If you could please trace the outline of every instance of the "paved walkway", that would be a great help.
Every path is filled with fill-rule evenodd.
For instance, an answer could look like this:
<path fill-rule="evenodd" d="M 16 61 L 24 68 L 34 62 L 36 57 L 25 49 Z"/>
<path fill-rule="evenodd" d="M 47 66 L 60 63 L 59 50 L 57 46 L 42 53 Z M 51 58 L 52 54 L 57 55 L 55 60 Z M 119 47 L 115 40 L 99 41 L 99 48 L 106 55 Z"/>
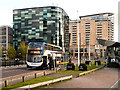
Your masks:
<path fill-rule="evenodd" d="M 118 69 L 114 68 L 108 68 L 106 67 L 100 70 L 84 76 L 78 78 L 74 78 L 71 80 L 66 81 L 61 83 L 55 84 L 45 87 L 46 88 L 108 88 L 113 87 L 113 86 L 118 80 Z M 116 86 L 118 86 L 117 84 Z"/>

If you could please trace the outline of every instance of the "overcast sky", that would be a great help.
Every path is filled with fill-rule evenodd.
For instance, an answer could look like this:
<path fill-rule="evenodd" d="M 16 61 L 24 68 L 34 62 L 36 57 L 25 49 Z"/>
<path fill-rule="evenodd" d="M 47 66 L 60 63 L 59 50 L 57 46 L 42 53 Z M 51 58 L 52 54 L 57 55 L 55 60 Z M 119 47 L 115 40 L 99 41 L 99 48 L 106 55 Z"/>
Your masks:
<path fill-rule="evenodd" d="M 70 19 L 74 19 L 78 18 L 77 15 L 77 10 L 79 11 L 78 16 L 81 16 L 93 14 L 109 12 L 114 13 L 114 25 L 115 23 L 114 27 L 115 35 L 114 33 L 115 41 L 118 41 L 118 1 L 120 1 L 120 0 L 0 0 L 0 26 L 3 25 L 8 25 L 12 26 L 13 20 L 13 9 L 17 9 L 33 7 L 51 6 L 54 5 L 54 6 L 58 6 L 64 9 L 68 15 L 69 15 Z"/>

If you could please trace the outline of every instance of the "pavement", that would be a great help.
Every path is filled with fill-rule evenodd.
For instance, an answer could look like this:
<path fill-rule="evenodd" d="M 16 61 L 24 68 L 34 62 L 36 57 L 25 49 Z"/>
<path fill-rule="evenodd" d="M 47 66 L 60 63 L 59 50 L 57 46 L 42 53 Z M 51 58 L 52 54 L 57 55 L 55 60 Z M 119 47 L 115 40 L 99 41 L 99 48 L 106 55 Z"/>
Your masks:
<path fill-rule="evenodd" d="M 118 81 L 120 77 L 118 77 L 118 68 L 108 68 L 106 67 L 102 69 L 92 73 L 78 78 L 74 78 L 71 80 L 56 84 L 51 85 L 44 88 L 118 88 L 119 84 L 118 86 Z"/>

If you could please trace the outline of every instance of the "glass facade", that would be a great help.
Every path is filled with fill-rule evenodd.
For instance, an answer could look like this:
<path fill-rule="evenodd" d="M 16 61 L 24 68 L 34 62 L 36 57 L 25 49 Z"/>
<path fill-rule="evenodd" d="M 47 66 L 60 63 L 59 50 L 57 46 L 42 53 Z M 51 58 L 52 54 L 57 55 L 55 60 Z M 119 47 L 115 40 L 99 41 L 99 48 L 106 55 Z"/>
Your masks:
<path fill-rule="evenodd" d="M 21 9 L 17 9 L 13 10 L 13 42 L 14 40 L 13 44 L 15 47 L 16 48 L 17 48 L 21 41 L 25 41 L 26 43 L 33 42 L 44 42 L 49 43 L 63 47 L 65 47 L 65 50 L 68 51 L 69 51 L 69 33 L 69 17 L 65 11 L 62 8 L 53 6 L 49 6 L 45 7 L 39 7 L 31 8 Z"/>

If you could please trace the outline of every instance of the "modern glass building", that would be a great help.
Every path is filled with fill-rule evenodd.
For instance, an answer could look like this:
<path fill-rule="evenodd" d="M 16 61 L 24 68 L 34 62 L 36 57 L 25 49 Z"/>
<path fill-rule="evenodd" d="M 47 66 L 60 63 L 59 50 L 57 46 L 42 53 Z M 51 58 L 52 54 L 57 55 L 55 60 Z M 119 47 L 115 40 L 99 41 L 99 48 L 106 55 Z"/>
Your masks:
<path fill-rule="evenodd" d="M 21 41 L 25 41 L 26 43 L 33 42 L 45 42 L 56 45 L 60 46 L 65 48 L 66 51 L 69 51 L 69 41 L 70 43 L 69 36 L 69 17 L 65 11 L 62 8 L 54 6 L 47 6 L 45 7 L 37 7 L 31 8 L 17 9 L 13 10 L 13 44 L 16 49 L 19 45 Z"/>

